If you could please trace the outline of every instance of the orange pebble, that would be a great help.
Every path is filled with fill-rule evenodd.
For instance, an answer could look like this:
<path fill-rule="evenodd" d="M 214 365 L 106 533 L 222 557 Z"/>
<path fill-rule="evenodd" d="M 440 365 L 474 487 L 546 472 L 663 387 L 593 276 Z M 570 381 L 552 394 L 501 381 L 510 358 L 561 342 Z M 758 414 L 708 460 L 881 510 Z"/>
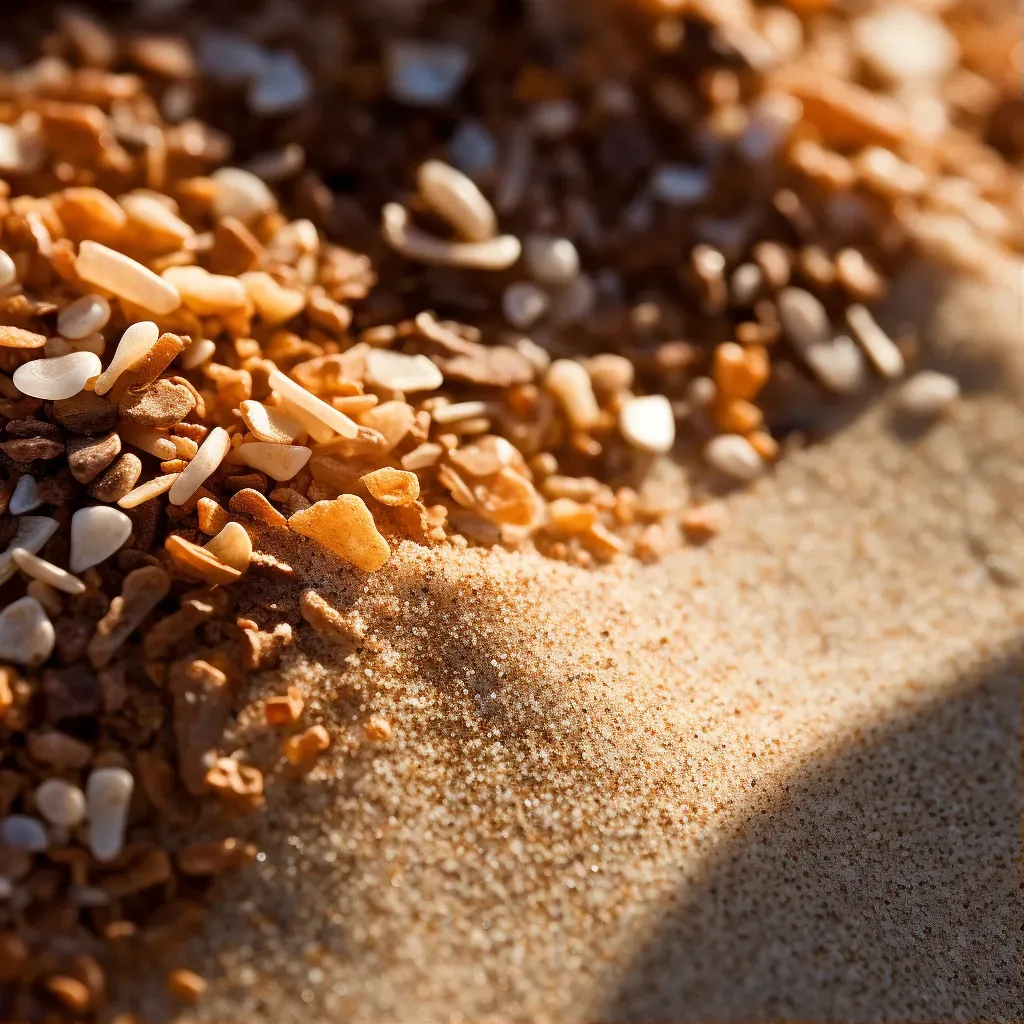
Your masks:
<path fill-rule="evenodd" d="M 767 350 L 761 346 L 753 345 L 745 347 L 733 342 L 726 342 L 719 345 L 715 350 L 712 374 L 721 396 L 749 400 L 755 397 L 765 385 L 770 375 L 770 364 Z"/>
<path fill-rule="evenodd" d="M 767 431 L 757 430 L 747 436 L 747 440 L 759 455 L 767 462 L 773 461 L 778 457 L 780 450 L 780 445 Z"/>

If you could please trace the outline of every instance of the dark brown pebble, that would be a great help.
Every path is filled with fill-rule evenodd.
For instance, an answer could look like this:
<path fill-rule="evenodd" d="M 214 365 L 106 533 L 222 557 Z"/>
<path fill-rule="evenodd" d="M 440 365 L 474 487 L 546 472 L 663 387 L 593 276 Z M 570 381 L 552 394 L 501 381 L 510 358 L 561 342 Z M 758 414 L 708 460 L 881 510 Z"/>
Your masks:
<path fill-rule="evenodd" d="M 100 438 L 78 437 L 70 439 L 68 443 L 68 463 L 72 476 L 81 483 L 86 484 L 92 481 L 100 472 L 108 467 L 122 450 L 119 434 L 112 432 Z"/>
<path fill-rule="evenodd" d="M 103 433 L 114 427 L 117 417 L 117 411 L 108 401 L 92 392 L 84 391 L 71 398 L 56 401 L 52 403 L 52 416 L 67 429 L 73 433 L 85 435 Z"/>
<path fill-rule="evenodd" d="M 60 442 L 44 437 L 34 437 L 30 438 L 21 438 L 0 444 L 0 448 L 11 458 L 18 462 L 31 462 L 37 459 L 47 460 L 55 458 L 64 453 L 64 446 Z"/>

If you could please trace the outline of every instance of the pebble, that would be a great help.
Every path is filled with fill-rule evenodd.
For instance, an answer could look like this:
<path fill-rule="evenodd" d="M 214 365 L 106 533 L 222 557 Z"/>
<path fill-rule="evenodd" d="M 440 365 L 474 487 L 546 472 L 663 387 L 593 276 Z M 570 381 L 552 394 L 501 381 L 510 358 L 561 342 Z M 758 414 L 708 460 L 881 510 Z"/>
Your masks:
<path fill-rule="evenodd" d="M 4 250 L 0 249 L 0 288 L 6 288 L 15 282 L 17 278 L 17 272 L 15 263 L 8 253 Z"/>
<path fill-rule="evenodd" d="M 294 513 L 288 520 L 289 529 L 316 541 L 365 572 L 377 572 L 390 558 L 390 545 L 377 529 L 372 516 L 361 498 L 351 494 L 345 494 L 335 499 L 318 501 L 308 508 Z"/>
<path fill-rule="evenodd" d="M 298 418 L 311 433 L 319 426 L 347 438 L 355 438 L 358 433 L 358 425 L 348 417 L 310 392 L 276 368 L 268 375 L 268 382 L 271 388 L 292 405 L 289 413 L 298 414 L 292 418 Z M 326 440 L 321 436 L 313 435 L 318 440 Z"/>
<path fill-rule="evenodd" d="M 251 539 L 245 528 L 239 522 L 229 522 L 205 545 L 205 549 L 226 565 L 240 572 L 244 572 L 251 562 L 253 549 Z"/>
<path fill-rule="evenodd" d="M 19 515 L 37 508 L 43 503 L 38 494 L 38 486 L 35 478 L 27 474 L 19 478 L 9 503 L 8 510 L 13 515 Z"/>
<path fill-rule="evenodd" d="M 110 390 L 121 374 L 135 364 L 153 349 L 159 338 L 159 330 L 155 322 L 149 321 L 141 321 L 129 326 L 122 335 L 110 364 L 104 372 L 100 374 L 94 385 L 94 393 L 101 396 Z"/>
<path fill-rule="evenodd" d="M 448 156 L 454 166 L 475 180 L 485 179 L 492 175 L 497 165 L 499 153 L 498 145 L 494 136 L 483 123 L 475 119 L 468 118 L 461 121 L 448 141 Z"/>
<path fill-rule="evenodd" d="M 277 116 L 294 110 L 308 101 L 312 95 L 313 89 L 311 78 L 303 63 L 290 51 L 272 53 L 268 55 L 254 82 L 250 85 L 247 95 L 248 104 L 253 112 L 262 116 Z"/>
<path fill-rule="evenodd" d="M 87 814 L 89 823 L 89 848 L 99 861 L 112 861 L 120 852 L 123 846 L 128 809 L 135 780 L 130 772 L 120 767 L 102 767 L 91 772 L 86 785 Z"/>
<path fill-rule="evenodd" d="M 41 604 L 35 598 L 26 596 L 8 605 L 0 615 L 0 660 L 31 668 L 36 667 L 46 661 L 55 646 L 55 630 Z"/>
<path fill-rule="evenodd" d="M 876 74 L 892 83 L 913 85 L 943 80 L 959 62 L 959 46 L 954 36 L 939 18 L 908 5 L 898 4 L 884 4 L 854 22 L 852 34 L 855 46 L 861 57 Z"/>
<path fill-rule="evenodd" d="M 434 211 L 448 222 L 460 237 L 470 242 L 485 242 L 497 235 L 497 218 L 492 206 L 472 180 L 460 171 L 438 160 L 428 160 L 420 166 L 417 175 L 417 183 L 421 197 Z"/>
<path fill-rule="evenodd" d="M 13 547 L 11 551 L 11 557 L 19 569 L 46 585 L 62 592 L 74 595 L 82 593 L 86 590 L 85 584 L 76 577 L 50 562 L 23 548 Z"/>
<path fill-rule="evenodd" d="M 826 309 L 815 296 L 803 289 L 788 287 L 779 292 L 776 302 L 783 331 L 819 381 L 831 390 L 840 394 L 852 394 L 861 388 L 865 378 L 865 367 L 861 350 L 847 335 L 834 336 Z"/>
<path fill-rule="evenodd" d="M 887 379 L 895 379 L 901 377 L 905 368 L 905 361 L 898 347 L 877 323 L 868 309 L 859 303 L 848 307 L 846 312 L 847 324 L 852 335 L 864 350 L 877 371 Z"/>
<path fill-rule="evenodd" d="M 398 102 L 416 106 L 435 106 L 447 104 L 453 100 L 470 72 L 472 61 L 469 52 L 456 44 L 437 41 L 407 39 L 389 41 L 385 51 L 385 67 L 390 95 Z"/>
<path fill-rule="evenodd" d="M 21 393 L 34 398 L 51 401 L 70 398 L 82 391 L 89 379 L 98 375 L 102 368 L 99 358 L 91 352 L 71 352 L 63 356 L 33 360 L 19 366 L 13 376 L 14 384 Z"/>
<path fill-rule="evenodd" d="M 960 383 L 951 376 L 934 371 L 922 370 L 910 377 L 900 388 L 897 394 L 897 408 L 904 414 L 922 419 L 932 419 L 944 413 L 956 402 L 960 394 Z"/>
<path fill-rule="evenodd" d="M 502 310 L 506 320 L 514 327 L 525 330 L 537 323 L 547 311 L 550 305 L 550 298 L 544 290 L 532 282 L 521 281 L 510 284 L 504 291 L 502 297 Z"/>
<path fill-rule="evenodd" d="M 554 287 L 566 285 L 578 276 L 580 271 L 580 262 L 578 253 L 572 241 L 566 238 L 537 235 L 530 235 L 523 240 L 523 260 L 526 271 L 534 280 L 543 285 Z"/>
<path fill-rule="evenodd" d="M 72 517 L 70 531 L 70 555 L 69 564 L 72 573 L 78 573 L 105 560 L 121 548 L 132 532 L 132 521 L 125 513 L 109 506 L 97 505 L 79 509 Z"/>
<path fill-rule="evenodd" d="M 723 474 L 741 481 L 750 481 L 760 475 L 765 467 L 761 457 L 747 439 L 739 435 L 731 434 L 723 434 L 712 439 L 704 448 L 704 456 L 709 465 Z"/>
<path fill-rule="evenodd" d="M 270 56 L 264 48 L 244 35 L 214 30 L 207 30 L 201 34 L 198 42 L 197 53 L 200 66 L 205 74 L 215 80 L 231 83 L 245 82 L 256 78 L 262 73 Z"/>
<path fill-rule="evenodd" d="M 105 327 L 111 317 L 111 309 L 108 301 L 102 296 L 90 293 L 73 301 L 58 314 L 57 327 L 59 334 L 65 338 L 74 340 L 83 339 Z"/>
<path fill-rule="evenodd" d="M 0 554 L 0 583 L 5 582 L 13 576 L 16 570 L 13 561 L 12 554 L 13 548 L 21 548 L 34 553 L 38 552 L 57 531 L 58 523 L 53 518 L 38 516 L 24 516 L 18 520 L 17 530 L 8 548 Z"/>
<path fill-rule="evenodd" d="M 238 449 L 237 454 L 246 465 L 261 471 L 277 481 L 291 480 L 307 463 L 312 453 L 308 447 L 258 441 L 244 443 Z"/>
<path fill-rule="evenodd" d="M 215 427 L 206 437 L 196 454 L 174 482 L 169 491 L 169 501 L 175 505 L 180 505 L 189 499 L 192 495 L 220 465 L 231 446 L 230 435 L 221 427 Z"/>
<path fill-rule="evenodd" d="M 600 418 L 600 408 L 595 397 L 590 376 L 584 366 L 575 360 L 559 359 L 553 362 L 547 371 L 544 380 L 546 388 L 561 404 L 573 429 L 581 431 L 589 430 L 596 425 Z"/>
<path fill-rule="evenodd" d="M 259 217 L 276 209 L 276 201 L 270 189 L 260 178 L 248 171 L 235 167 L 222 167 L 210 176 L 216 187 L 212 205 L 212 213 L 216 219 L 232 216 L 245 223 L 249 223 Z"/>
<path fill-rule="evenodd" d="M 619 416 L 619 428 L 624 439 L 634 448 L 651 453 L 666 453 L 673 447 L 675 440 L 675 418 L 671 404 L 665 396 L 659 394 L 628 399 L 622 406 Z"/>
<path fill-rule="evenodd" d="M 707 173 L 699 168 L 676 165 L 661 165 L 654 170 L 650 183 L 650 190 L 654 197 L 670 205 L 687 206 L 695 204 L 707 198 L 710 191 L 710 181 Z"/>
<path fill-rule="evenodd" d="M 413 392 L 434 390 L 442 385 L 444 379 L 441 370 L 427 356 L 420 354 L 413 355 L 382 349 L 371 349 L 366 356 L 365 380 L 370 384 L 403 392 Z"/>
<path fill-rule="evenodd" d="M 29 853 L 37 853 L 48 849 L 49 839 L 44 823 L 37 818 L 28 815 L 12 814 L 0 821 L 0 844 Z"/>
<path fill-rule="evenodd" d="M 51 824 L 72 829 L 84 820 L 86 813 L 86 798 L 80 787 L 61 779 L 48 779 L 40 784 L 35 791 L 35 804 L 41 815 Z"/>
<path fill-rule="evenodd" d="M 174 287 L 139 262 L 111 248 L 90 240 L 85 240 L 80 244 L 75 269 L 83 281 L 110 292 L 160 316 L 166 316 L 181 305 L 181 299 Z"/>
<path fill-rule="evenodd" d="M 78 437 L 69 439 L 66 447 L 69 468 L 74 479 L 83 484 L 88 484 L 103 470 L 109 466 L 119 454 L 121 449 L 121 440 L 117 433 L 113 432 L 98 438 Z"/>
<path fill-rule="evenodd" d="M 539 101 L 529 111 L 528 120 L 538 136 L 548 140 L 558 140 L 566 137 L 574 130 L 579 120 L 580 113 L 578 105 L 566 98 L 556 98 Z"/>

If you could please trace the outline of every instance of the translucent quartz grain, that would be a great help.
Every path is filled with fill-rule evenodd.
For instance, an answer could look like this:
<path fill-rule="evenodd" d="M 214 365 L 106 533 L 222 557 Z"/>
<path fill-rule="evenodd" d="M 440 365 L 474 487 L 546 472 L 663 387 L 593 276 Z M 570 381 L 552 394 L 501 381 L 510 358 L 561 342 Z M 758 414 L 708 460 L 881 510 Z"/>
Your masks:
<path fill-rule="evenodd" d="M 135 260 L 102 244 L 87 240 L 80 244 L 76 265 L 76 270 L 81 280 L 110 292 L 160 316 L 168 315 L 181 305 L 181 297 L 172 285 Z"/>
<path fill-rule="evenodd" d="M 73 301 L 58 314 L 57 327 L 59 334 L 65 338 L 75 340 L 83 339 L 105 327 L 111 317 L 111 309 L 108 301 L 102 296 L 90 293 Z"/>
<path fill-rule="evenodd" d="M 100 373 L 102 366 L 99 357 L 90 352 L 71 352 L 65 355 L 29 361 L 19 366 L 13 375 L 14 384 L 21 393 L 40 400 L 53 401 L 74 397 L 83 390 L 87 381 Z"/>
<path fill-rule="evenodd" d="M 153 321 L 140 321 L 130 326 L 124 331 L 110 364 L 95 382 L 94 388 L 95 394 L 102 395 L 109 391 L 120 375 L 150 352 L 157 343 L 159 336 L 159 329 Z"/>
<path fill-rule="evenodd" d="M 125 513 L 105 504 L 81 508 L 72 515 L 70 530 L 70 552 L 69 565 L 72 573 L 78 573 L 105 560 L 121 548 L 132 532 L 132 521 Z"/>
<path fill-rule="evenodd" d="M 103 767 L 95 770 L 90 774 L 86 787 L 86 798 L 89 827 L 88 843 L 93 854 L 99 861 L 110 861 L 119 854 L 123 846 L 129 805 L 134 785 L 133 775 L 122 767 Z"/>
<path fill-rule="evenodd" d="M 218 467 L 223 460 L 231 446 L 230 435 L 221 427 L 215 427 L 207 436 L 191 461 L 174 482 L 169 491 L 169 499 L 172 504 L 181 505 L 201 486 Z"/>

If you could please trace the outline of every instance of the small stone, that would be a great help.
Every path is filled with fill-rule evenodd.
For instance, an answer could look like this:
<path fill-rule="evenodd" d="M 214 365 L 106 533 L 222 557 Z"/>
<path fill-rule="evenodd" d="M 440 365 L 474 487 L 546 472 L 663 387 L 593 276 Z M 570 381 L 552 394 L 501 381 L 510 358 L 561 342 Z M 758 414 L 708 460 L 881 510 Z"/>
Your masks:
<path fill-rule="evenodd" d="M 421 165 L 417 173 L 417 182 L 421 198 L 436 213 L 449 223 L 459 237 L 472 242 L 486 241 L 497 235 L 497 218 L 492 206 L 472 180 L 461 172 L 439 160 L 428 160 Z"/>
<path fill-rule="evenodd" d="M 122 416 L 129 421 L 146 427 L 163 428 L 172 426 L 184 420 L 195 408 L 196 402 L 192 391 L 184 385 L 161 379 L 142 391 L 126 391 L 120 400 L 119 409 Z"/>
<path fill-rule="evenodd" d="M 49 845 L 49 838 L 44 824 L 39 819 L 26 815 L 14 814 L 0 820 L 0 845 L 30 853 L 38 853 L 46 850 Z"/>
<path fill-rule="evenodd" d="M 142 461 L 133 453 L 127 452 L 122 454 L 106 473 L 89 487 L 88 492 L 92 497 L 105 502 L 116 502 L 132 490 L 140 478 L 142 470 Z"/>
<path fill-rule="evenodd" d="M 285 743 L 283 750 L 286 758 L 291 765 L 305 769 L 311 767 L 321 753 L 328 749 L 330 745 L 330 737 L 323 725 L 314 725 L 300 734 L 289 738 Z"/>
<path fill-rule="evenodd" d="M 421 354 L 413 355 L 382 349 L 373 349 L 366 355 L 366 370 L 365 379 L 371 384 L 397 391 L 410 392 L 433 390 L 441 386 L 444 380 L 441 370 L 426 356 Z"/>
<path fill-rule="evenodd" d="M 163 569 L 151 564 L 130 571 L 124 578 L 120 595 L 112 600 L 107 614 L 97 623 L 95 632 L 88 645 L 87 653 L 93 668 L 100 668 L 107 665 L 125 641 L 167 594 L 170 587 L 170 578 Z"/>
<path fill-rule="evenodd" d="M 40 507 L 43 503 L 38 493 L 38 488 L 35 478 L 27 474 L 19 478 L 9 502 L 8 511 L 13 515 L 19 515 Z"/>
<path fill-rule="evenodd" d="M 111 316 L 111 309 L 108 301 L 102 296 L 90 293 L 80 297 L 72 302 L 59 313 L 57 319 L 57 328 L 60 335 L 71 340 L 83 339 L 105 327 Z"/>
<path fill-rule="evenodd" d="M 284 481 L 292 479 L 307 463 L 312 453 L 308 447 L 264 442 L 247 442 L 238 447 L 238 455 L 245 464 L 265 473 L 275 481 Z"/>
<path fill-rule="evenodd" d="M 0 615 L 0 660 L 31 668 L 36 667 L 46 661 L 53 650 L 56 638 L 54 628 L 41 604 L 32 597 L 24 597 L 8 605 Z"/>
<path fill-rule="evenodd" d="M 46 336 L 12 326 L 0 325 L 0 348 L 17 349 L 39 349 L 44 347 L 47 342 Z"/>
<path fill-rule="evenodd" d="M 115 426 L 118 411 L 107 401 L 92 391 L 83 391 L 79 395 L 53 402 L 53 418 L 73 433 L 83 435 L 92 435 L 107 432 Z"/>
<path fill-rule="evenodd" d="M 686 167 L 681 165 L 665 164 L 656 168 L 651 178 L 650 187 L 652 195 L 663 202 L 675 206 L 690 206 L 705 200 L 710 192 L 710 181 L 707 172 L 698 167 Z"/>
<path fill-rule="evenodd" d="M 247 400 L 240 403 L 239 408 L 243 419 L 247 427 L 259 441 L 280 444 L 291 444 L 306 433 L 300 422 L 279 407 L 268 406 L 256 401 Z"/>
<path fill-rule="evenodd" d="M 392 727 L 389 721 L 379 714 L 373 714 L 367 721 L 364 726 L 364 732 L 368 739 L 380 743 L 386 742 L 392 737 Z"/>
<path fill-rule="evenodd" d="M 81 392 L 89 379 L 99 375 L 102 368 L 99 358 L 91 352 L 72 352 L 63 356 L 33 360 L 18 367 L 13 376 L 14 384 L 21 393 L 35 398 L 52 401 L 71 398 Z"/>
<path fill-rule="evenodd" d="M 864 360 L 859 347 L 847 336 L 834 334 L 825 308 L 815 296 L 803 289 L 788 287 L 778 293 L 777 307 L 783 330 L 790 341 L 820 382 L 834 392 L 841 394 L 852 394 L 861 388 L 865 378 Z"/>
<path fill-rule="evenodd" d="M 304 708 L 304 701 L 300 690 L 294 686 L 289 686 L 285 695 L 268 698 L 265 705 L 265 716 L 268 724 L 274 726 L 282 726 L 294 724 L 300 719 Z"/>
<path fill-rule="evenodd" d="M 959 382 L 951 376 L 934 371 L 924 370 L 914 374 L 900 387 L 896 398 L 898 410 L 905 415 L 921 419 L 933 419 L 947 412 L 959 398 L 960 392 Z"/>
<path fill-rule="evenodd" d="M 58 771 L 79 769 L 88 764 L 92 757 L 92 749 L 89 745 L 62 732 L 53 729 L 47 731 L 29 733 L 26 739 L 26 746 L 31 757 L 38 762 L 51 766 Z"/>
<path fill-rule="evenodd" d="M 134 785 L 134 778 L 130 772 L 120 767 L 103 767 L 95 770 L 91 773 L 86 784 L 87 815 L 89 823 L 89 848 L 98 861 L 107 862 L 117 857 L 123 847 L 128 809 Z"/>
<path fill-rule="evenodd" d="M 247 95 L 247 100 L 251 110 L 259 116 L 272 117 L 292 111 L 306 103 L 312 95 L 313 87 L 309 73 L 295 54 L 288 51 L 268 54 L 256 79 L 250 86 Z"/>
<path fill-rule="evenodd" d="M 197 795 L 203 793 L 206 770 L 206 756 L 209 751 L 216 751 L 231 713 L 231 690 L 227 674 L 208 662 L 197 658 L 186 658 L 172 664 L 168 673 L 168 686 L 174 702 L 174 729 L 177 742 L 179 768 L 182 780 L 189 792 Z"/>
<path fill-rule="evenodd" d="M 221 427 L 215 427 L 207 436 L 186 469 L 177 477 L 169 492 L 169 501 L 175 505 L 183 505 L 218 467 L 223 460 L 231 446 L 230 435 Z"/>
<path fill-rule="evenodd" d="M 95 395 L 103 395 L 109 391 L 121 374 L 140 363 L 144 358 L 152 352 L 160 337 L 157 325 L 151 321 L 141 321 L 131 325 L 124 331 L 109 365 L 96 381 L 94 385 Z"/>
<path fill-rule="evenodd" d="M 68 463 L 72 476 L 81 483 L 86 484 L 92 481 L 100 472 L 108 467 L 121 451 L 121 440 L 117 433 L 112 432 L 103 437 L 95 439 L 86 437 L 69 439 L 67 447 Z"/>
<path fill-rule="evenodd" d="M 132 520 L 124 513 L 108 506 L 90 506 L 77 510 L 71 518 L 70 539 L 71 551 L 69 565 L 72 572 L 76 574 L 105 560 L 121 548 L 132 532 Z"/>
<path fill-rule="evenodd" d="M 248 533 L 242 525 L 236 522 L 228 522 L 205 546 L 205 550 L 211 553 L 224 564 L 240 572 L 245 572 L 252 559 L 252 543 Z"/>
<path fill-rule="evenodd" d="M 418 476 L 412 472 L 385 467 L 360 477 L 361 481 L 373 497 L 385 505 L 393 506 L 412 505 L 419 497 L 420 492 Z"/>
<path fill-rule="evenodd" d="M 167 986 L 170 993 L 181 1002 L 194 1003 L 200 999 L 207 989 L 207 982 L 199 974 L 183 969 L 175 969 L 167 973 Z"/>
<path fill-rule="evenodd" d="M 653 395 L 629 399 L 623 403 L 619 416 L 619 428 L 624 439 L 631 445 L 639 450 L 654 453 L 664 453 L 670 451 L 675 441 L 675 419 L 671 404 L 664 395 Z"/>
<path fill-rule="evenodd" d="M 852 35 L 857 50 L 862 58 L 877 75 L 897 85 L 939 82 L 956 67 L 959 58 L 959 46 L 954 36 L 938 17 L 905 4 L 885 4 L 853 22 Z"/>
<path fill-rule="evenodd" d="M 848 307 L 846 313 L 848 326 L 852 335 L 861 346 L 878 372 L 887 379 L 891 380 L 902 376 L 905 368 L 905 361 L 898 347 L 877 323 L 868 309 L 864 305 L 856 304 Z"/>
<path fill-rule="evenodd" d="M 83 594 L 86 588 L 83 582 L 59 567 L 22 548 L 12 547 L 10 551 L 12 559 L 18 568 L 49 588 L 72 595 Z"/>
<path fill-rule="evenodd" d="M 531 235 L 525 239 L 523 245 L 523 262 L 528 274 L 540 284 L 551 287 L 563 286 L 578 277 L 580 270 L 579 256 L 574 244 L 569 239 L 542 235 Z"/>
<path fill-rule="evenodd" d="M 216 187 L 211 211 L 216 219 L 232 216 L 247 226 L 259 217 L 276 209 L 277 204 L 272 192 L 262 180 L 250 172 L 236 167 L 221 167 L 210 176 Z"/>
<path fill-rule="evenodd" d="M 85 795 L 79 786 L 60 779 L 48 779 L 39 785 L 35 792 L 35 801 L 37 809 L 50 824 L 66 828 L 73 828 L 85 820 L 86 810 Z"/>
<path fill-rule="evenodd" d="M 362 499 L 355 495 L 345 494 L 335 499 L 319 501 L 307 509 L 294 513 L 288 520 L 288 526 L 296 532 L 317 541 L 328 549 L 367 573 L 377 571 L 388 561 L 391 552 L 388 543 L 378 531 L 371 515 Z"/>
<path fill-rule="evenodd" d="M 392 39 L 385 45 L 385 67 L 389 90 L 393 99 L 399 102 L 415 106 L 439 106 L 452 102 L 470 71 L 472 62 L 469 52 L 456 44 L 434 41 L 410 39 Z"/>
<path fill-rule="evenodd" d="M 0 449 L 15 461 L 28 463 L 38 459 L 48 460 L 55 458 L 64 453 L 64 446 L 58 441 L 45 437 L 28 437 L 0 443 Z"/>
<path fill-rule="evenodd" d="M 262 802 L 264 782 L 262 772 L 253 766 L 241 764 L 231 757 L 221 757 L 216 760 L 211 768 L 207 771 L 205 779 L 206 787 L 227 803 L 245 811 L 255 810 Z"/>
<path fill-rule="evenodd" d="M 723 434 L 714 438 L 705 446 L 704 453 L 705 460 L 715 469 L 728 476 L 741 481 L 750 481 L 762 473 L 764 468 L 764 463 L 761 457 L 746 438 L 732 434 Z"/>
<path fill-rule="evenodd" d="M 554 361 L 548 369 L 544 380 L 545 388 L 559 401 L 573 429 L 583 431 L 593 428 L 600 419 L 600 411 L 589 374 L 582 364 L 570 359 L 559 359 Z"/>
<path fill-rule="evenodd" d="M 44 672 L 42 684 L 44 699 L 44 711 L 47 722 L 54 724 L 67 720 L 95 716 L 100 708 L 100 693 L 98 678 L 86 665 L 78 664 L 59 669 L 48 669 Z"/>
<path fill-rule="evenodd" d="M 534 325 L 544 316 L 550 305 L 550 299 L 546 292 L 537 285 L 531 282 L 522 281 L 513 283 L 506 288 L 502 295 L 502 311 L 505 318 L 513 327 L 524 330 Z"/>

